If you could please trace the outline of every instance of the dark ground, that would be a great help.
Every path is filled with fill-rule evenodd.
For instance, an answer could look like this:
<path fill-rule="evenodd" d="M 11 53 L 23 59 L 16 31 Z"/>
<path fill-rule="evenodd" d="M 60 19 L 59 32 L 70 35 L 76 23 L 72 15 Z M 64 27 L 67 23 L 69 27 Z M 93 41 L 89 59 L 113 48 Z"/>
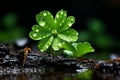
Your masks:
<path fill-rule="evenodd" d="M 28 56 L 26 56 L 27 58 L 25 64 L 23 65 L 24 62 L 23 62 L 25 58 L 24 59 L 24 54 L 26 54 L 25 49 L 27 50 L 28 48 L 27 49 L 25 48 L 22 50 L 17 51 L 12 48 L 10 48 L 4 45 L 0 45 L 0 76 L 1 80 L 22 80 L 59 80 L 66 80 L 66 76 L 67 78 L 67 80 L 80 80 L 78 79 L 87 80 L 96 80 L 98 77 L 98 80 L 119 80 L 120 78 L 120 58 L 118 58 L 110 60 L 95 60 L 88 58 L 90 59 L 80 58 L 76 59 L 70 58 L 68 58 L 62 55 L 59 55 L 53 58 L 53 56 L 49 54 L 41 54 L 33 51 L 33 50 L 29 52 Z M 12 54 L 11 52 L 12 50 Z"/>

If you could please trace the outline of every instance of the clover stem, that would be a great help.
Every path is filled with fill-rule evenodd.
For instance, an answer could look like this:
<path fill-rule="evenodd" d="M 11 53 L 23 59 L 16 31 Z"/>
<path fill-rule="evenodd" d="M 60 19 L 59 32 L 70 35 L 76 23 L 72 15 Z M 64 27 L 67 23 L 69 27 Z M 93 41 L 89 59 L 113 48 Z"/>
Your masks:
<path fill-rule="evenodd" d="M 55 57 L 55 50 L 54 52 L 53 48 L 51 48 L 51 53 L 54 61 Z"/>

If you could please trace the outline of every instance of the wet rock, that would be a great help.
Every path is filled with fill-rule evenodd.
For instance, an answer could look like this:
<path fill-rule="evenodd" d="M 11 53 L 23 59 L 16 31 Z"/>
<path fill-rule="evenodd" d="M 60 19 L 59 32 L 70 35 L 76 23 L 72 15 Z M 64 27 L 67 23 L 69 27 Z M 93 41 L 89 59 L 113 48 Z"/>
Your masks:
<path fill-rule="evenodd" d="M 13 70 L 13 72 L 14 72 L 18 71 L 19 72 L 35 72 L 37 71 L 46 72 L 47 69 L 48 72 L 53 71 L 81 71 L 83 68 L 84 70 L 91 69 L 96 70 L 103 73 L 114 73 L 118 74 L 120 73 L 119 69 L 120 71 L 120 58 L 115 59 L 111 60 L 101 61 L 99 59 L 99 61 L 91 59 L 86 59 L 78 58 L 80 59 L 67 58 L 61 55 L 56 56 L 54 57 L 50 54 L 39 54 L 32 52 L 33 53 L 29 52 L 30 53 L 26 56 L 26 60 L 23 67 L 22 64 L 23 66 L 24 54 L 24 50 L 29 48 L 27 48 L 20 50 L 22 52 L 17 52 L 13 50 L 15 49 L 10 49 L 14 47 L 11 47 L 9 48 L 4 45 L 0 45 L 0 70 L 1 74 L 3 72 L 4 74 L 4 72 L 8 73 Z M 10 54 L 10 53 L 12 50 L 14 54 Z M 15 68 L 17 70 L 15 71 Z"/>
<path fill-rule="evenodd" d="M 5 46 L 7 45 L 1 45 L 0 43 L 0 58 L 4 58 L 8 53 L 9 55 L 9 49 Z"/>
<path fill-rule="evenodd" d="M 97 66 L 96 70 L 97 70 L 103 73 L 111 73 L 120 74 L 119 71 L 120 73 L 120 58 L 116 58 L 116 59 L 109 60 L 96 63 Z"/>

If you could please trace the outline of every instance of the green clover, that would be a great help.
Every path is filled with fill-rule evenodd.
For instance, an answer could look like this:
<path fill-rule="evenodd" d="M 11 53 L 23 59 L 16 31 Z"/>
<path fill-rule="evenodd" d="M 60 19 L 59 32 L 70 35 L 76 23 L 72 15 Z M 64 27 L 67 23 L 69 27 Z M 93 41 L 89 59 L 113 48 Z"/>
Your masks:
<path fill-rule="evenodd" d="M 40 13 L 36 15 L 36 20 L 38 24 L 39 25 L 34 25 L 32 26 L 32 30 L 29 34 L 30 38 L 34 40 L 40 40 L 39 44 L 38 42 L 38 47 L 42 52 L 47 50 L 51 45 L 54 50 L 58 50 L 63 47 L 64 43 L 67 42 L 73 42 L 77 40 L 78 38 L 78 32 L 75 30 L 71 28 L 70 28 L 73 24 L 75 22 L 75 18 L 72 16 L 68 16 L 67 18 L 67 11 L 62 10 L 58 11 L 54 19 L 53 15 L 48 11 L 46 9 L 45 11 L 41 11 Z"/>

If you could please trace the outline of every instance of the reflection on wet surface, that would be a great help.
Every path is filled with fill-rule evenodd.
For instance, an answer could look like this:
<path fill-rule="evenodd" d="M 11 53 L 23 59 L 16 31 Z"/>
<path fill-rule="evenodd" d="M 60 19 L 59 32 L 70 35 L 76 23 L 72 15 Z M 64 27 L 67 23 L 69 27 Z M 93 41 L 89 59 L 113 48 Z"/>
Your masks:
<path fill-rule="evenodd" d="M 96 72 L 89 70 L 84 71 L 86 72 L 71 72 L 67 71 L 69 72 L 62 71 L 54 72 L 55 71 L 51 72 L 35 72 L 29 73 L 31 72 L 26 73 L 22 72 L 21 73 L 9 74 L 11 73 L 7 74 L 9 73 L 5 74 L 4 72 L 4 74 L 0 74 L 0 80 L 120 80 L 120 76 L 119 74 L 105 73 Z"/>

